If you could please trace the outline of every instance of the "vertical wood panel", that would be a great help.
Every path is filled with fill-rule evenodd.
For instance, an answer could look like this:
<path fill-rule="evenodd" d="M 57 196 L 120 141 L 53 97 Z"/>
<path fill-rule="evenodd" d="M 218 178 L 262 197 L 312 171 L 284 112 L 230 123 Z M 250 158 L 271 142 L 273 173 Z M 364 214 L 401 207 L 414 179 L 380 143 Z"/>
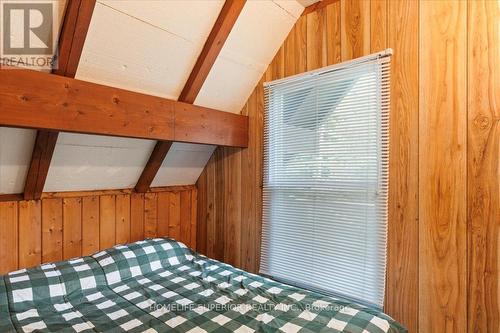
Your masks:
<path fill-rule="evenodd" d="M 256 272 L 257 268 L 257 257 L 260 253 L 260 249 L 255 248 L 255 244 L 254 240 L 257 234 L 257 228 L 256 223 L 257 215 L 256 211 L 257 203 L 257 196 L 254 179 L 257 168 L 256 162 L 258 157 L 254 138 L 249 141 L 249 147 L 241 152 L 241 162 L 242 166 L 241 177 L 241 185 L 242 189 L 241 198 L 241 259 L 243 268 L 252 272 Z M 257 99 L 257 95 L 256 91 L 261 88 L 262 80 L 247 101 L 247 110 L 244 110 L 248 113 L 249 121 L 249 133 L 255 133 L 258 122 L 256 113 Z M 286 65 L 285 72 L 288 73 L 295 74 L 295 68 L 288 68 Z M 294 56 L 291 52 L 289 56 Z"/>
<path fill-rule="evenodd" d="M 99 245 L 100 249 L 105 249 L 111 247 L 115 245 L 116 235 L 116 226 L 115 222 L 116 218 L 116 204 L 114 195 L 105 195 L 100 197 L 100 241 Z"/>
<path fill-rule="evenodd" d="M 370 3 L 371 7 L 370 16 L 371 21 L 370 26 L 370 44 L 371 52 L 373 53 L 381 51 L 387 48 L 387 42 L 388 26 L 387 22 L 388 18 L 387 8 L 390 1 L 386 0 L 371 0 Z M 391 5 L 397 5 L 399 1 L 398 1 Z"/>
<path fill-rule="evenodd" d="M 19 267 L 30 267 L 38 265 L 41 263 L 41 204 L 39 200 L 37 201 L 22 201 L 18 203 L 19 209 Z"/>
<path fill-rule="evenodd" d="M 130 195 L 126 194 L 122 195 L 117 195 L 116 198 L 116 244 L 125 244 L 130 242 Z"/>
<path fill-rule="evenodd" d="M 342 61 L 353 59 L 370 53 L 370 1 L 360 0 L 341 0 L 341 42 L 342 46 L 341 51 L 341 55 Z"/>
<path fill-rule="evenodd" d="M 0 202 L 0 276 L 11 271 L 17 270 L 18 266 L 18 202 Z"/>
<path fill-rule="evenodd" d="M 327 65 L 335 64 L 341 61 L 341 27 L 340 6 L 340 2 L 338 1 L 330 5 L 325 8 L 326 14 L 326 39 L 327 61 Z"/>
<path fill-rule="evenodd" d="M 223 169 L 224 161 L 224 148 L 220 147 L 215 151 L 215 190 L 217 194 L 215 200 L 216 209 L 214 231 L 214 242 L 213 246 L 215 259 L 222 261 L 224 260 L 224 251 L 225 227 L 224 214 L 226 203 L 226 196 L 224 192 L 224 167 Z M 279 71 L 275 71 L 275 73 L 279 73 Z"/>
<path fill-rule="evenodd" d="M 225 198 L 224 220 L 225 224 L 224 247 L 224 261 L 235 266 L 241 267 L 241 153 L 239 148 L 225 148 L 225 156 L 223 161 L 224 165 L 224 188 Z"/>
<path fill-rule="evenodd" d="M 261 80 L 260 84 L 260 88 L 256 90 L 255 120 L 255 130 L 252 135 L 256 151 L 254 158 L 255 172 L 252 178 L 252 185 L 255 190 L 256 196 L 255 198 L 256 202 L 255 219 L 254 224 L 256 228 L 255 236 L 253 240 L 255 252 L 254 251 L 255 263 L 255 272 L 257 272 L 260 266 L 260 251 L 261 243 L 262 221 L 262 207 L 263 201 L 262 197 L 263 179 L 263 129 L 264 123 L 263 119 L 264 113 L 264 98 L 262 85 L 263 83 Z"/>
<path fill-rule="evenodd" d="M 100 201 L 98 196 L 90 196 L 82 198 L 82 255 L 89 255 L 95 252 L 99 251 L 100 233 Z"/>
<path fill-rule="evenodd" d="M 134 193 L 131 196 L 131 241 L 133 242 L 138 241 L 144 238 L 144 194 Z"/>
<path fill-rule="evenodd" d="M 164 192 L 158 193 L 157 200 L 157 236 L 162 237 L 170 236 L 169 235 L 169 192 Z"/>
<path fill-rule="evenodd" d="M 206 200 L 206 233 L 207 237 L 206 244 L 206 252 L 207 256 L 213 257 L 214 253 L 215 227 L 216 210 L 215 199 L 216 194 L 215 177 L 215 166 L 216 150 L 208 162 L 205 169 L 206 175 L 207 189 Z"/>
<path fill-rule="evenodd" d="M 59 261 L 63 259 L 63 206 L 62 199 L 56 198 L 54 199 L 46 199 L 42 200 L 42 262 L 48 262 Z"/>
<path fill-rule="evenodd" d="M 180 230 L 179 240 L 187 245 L 188 245 L 190 241 L 191 225 L 191 211 L 190 207 L 191 203 L 191 195 L 190 191 L 181 191 L 180 194 L 180 226 L 179 230 Z"/>
<path fill-rule="evenodd" d="M 402 322 L 410 332 L 417 332 L 418 322 L 418 144 L 418 124 L 419 102 L 418 45 L 419 27 L 418 16 L 419 2 L 410 0 L 388 2 L 388 46 L 393 49 L 391 81 L 390 146 L 388 224 L 388 237 L 385 312 Z"/>
<path fill-rule="evenodd" d="M 500 241 L 499 237 L 500 231 L 500 93 L 500 1 L 477 0 L 469 2 L 468 12 L 468 169 L 469 266 L 468 283 L 468 331 L 478 333 L 500 333 Z"/>
<path fill-rule="evenodd" d="M 198 204 L 197 193 L 197 189 L 194 189 L 190 191 L 191 197 L 190 210 L 191 208 L 190 235 L 190 247 L 194 248 L 195 250 L 197 247 L 197 210 Z"/>
<path fill-rule="evenodd" d="M 206 169 L 204 169 L 197 182 L 196 185 L 198 189 L 197 193 L 197 214 L 196 247 L 197 251 L 206 255 L 207 251 L 207 190 L 207 182 Z"/>
<path fill-rule="evenodd" d="M 153 238 L 157 236 L 157 193 L 146 193 L 144 196 L 144 238 Z"/>
<path fill-rule="evenodd" d="M 64 198 L 63 201 L 63 259 L 68 259 L 81 256 L 82 250 L 82 199 L 78 197 L 79 198 Z"/>
<path fill-rule="evenodd" d="M 280 78 L 284 76 L 284 47 L 281 47 L 278 51 L 271 64 L 272 74 L 273 79 L 276 78 Z M 221 146 L 221 150 L 225 151 L 225 148 Z"/>
<path fill-rule="evenodd" d="M 301 16 L 297 21 L 284 44 L 284 75 L 288 76 L 303 72 L 306 70 L 307 66 L 307 16 Z M 251 116 L 252 112 L 248 112 L 247 116 Z M 249 145 L 248 149 L 252 148 Z"/>
<path fill-rule="evenodd" d="M 179 240 L 180 236 L 180 226 L 181 222 L 180 205 L 181 207 L 180 200 L 180 192 L 170 192 L 169 195 L 169 228 L 168 232 L 169 236 L 174 239 Z"/>
<path fill-rule="evenodd" d="M 419 132 L 419 216 L 420 220 L 419 235 L 419 328 L 420 332 L 465 332 L 467 319 L 466 278 L 466 142 L 467 92 L 466 51 L 467 3 L 462 1 L 441 0 L 420 2 L 420 80 L 426 84 L 420 85 Z"/>
<path fill-rule="evenodd" d="M 306 29 L 307 33 L 306 46 L 306 56 L 307 70 L 313 70 L 325 66 L 327 62 L 327 58 L 326 54 L 327 50 L 326 43 L 326 34 L 324 21 L 325 19 L 325 9 L 323 8 L 306 15 Z"/>

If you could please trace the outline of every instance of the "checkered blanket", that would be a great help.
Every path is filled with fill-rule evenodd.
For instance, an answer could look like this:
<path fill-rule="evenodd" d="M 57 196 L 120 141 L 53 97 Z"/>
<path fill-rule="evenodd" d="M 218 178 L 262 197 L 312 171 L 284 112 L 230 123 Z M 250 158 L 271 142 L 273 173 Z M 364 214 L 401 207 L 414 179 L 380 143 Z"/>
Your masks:
<path fill-rule="evenodd" d="M 90 256 L 16 271 L 0 278 L 0 332 L 240 332 L 385 332 L 406 332 L 406 330 L 388 316 L 375 310 L 279 283 L 238 269 L 195 253 L 183 244 L 170 239 L 149 239 L 127 245 L 117 246 Z"/>

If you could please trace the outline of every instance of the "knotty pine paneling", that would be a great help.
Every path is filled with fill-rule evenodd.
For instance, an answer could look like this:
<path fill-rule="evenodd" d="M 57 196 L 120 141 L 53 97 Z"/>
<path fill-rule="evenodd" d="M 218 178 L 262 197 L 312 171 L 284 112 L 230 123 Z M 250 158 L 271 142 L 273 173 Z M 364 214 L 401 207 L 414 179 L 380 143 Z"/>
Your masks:
<path fill-rule="evenodd" d="M 18 242 L 19 246 L 18 250 L 19 262 L 19 267 L 29 267 L 39 265 L 42 259 L 42 243 L 41 214 L 41 201 L 22 201 L 17 204 L 19 209 L 18 216 L 18 223 L 19 227 L 18 231 L 18 235 L 10 235 L 7 237 L 18 237 Z M 7 252 L 0 255 L 5 256 L 11 255 Z M 22 234 L 22 237 L 17 236 Z"/>
<path fill-rule="evenodd" d="M 144 198 L 144 235 L 148 238 L 152 238 L 157 236 L 157 193 L 145 193 Z M 176 238 L 177 234 L 172 234 L 173 237 Z"/>
<path fill-rule="evenodd" d="M 131 200 L 129 194 L 124 194 L 122 195 L 117 195 L 115 201 L 116 215 L 115 213 L 116 225 L 116 231 L 115 238 L 116 243 L 130 243 L 130 219 L 131 213 L 130 208 Z"/>
<path fill-rule="evenodd" d="M 389 48 L 393 49 L 392 63 L 388 248 L 385 311 L 406 326 L 410 332 L 500 332 L 500 223 L 500 109 L 500 50 L 500 0 L 459 1 L 449 0 L 438 1 L 340 0 L 299 18 L 240 113 L 249 117 L 249 147 L 238 152 L 224 148 L 215 151 L 198 181 L 198 221 L 197 242 L 199 251 L 257 273 L 259 266 L 262 204 L 262 169 L 263 83 Z"/>
<path fill-rule="evenodd" d="M 128 190 L 85 192 L 54 193 L 44 194 L 41 200 L 0 202 L 0 275 L 11 271 L 36 265 L 90 254 L 117 244 L 121 244 L 146 238 L 168 236 L 179 240 L 192 247 L 197 243 L 192 233 L 196 233 L 197 201 L 197 191 L 195 186 L 183 186 L 179 187 L 153 188 L 152 192 L 143 194 L 132 193 Z M 169 210 L 160 214 L 160 208 Z"/>
<path fill-rule="evenodd" d="M 469 229 L 468 266 L 468 331 L 477 333 L 500 332 L 500 218 L 500 107 L 500 1 L 477 0 L 469 2 L 468 11 L 468 132 L 467 140 L 468 214 Z"/>
<path fill-rule="evenodd" d="M 60 198 L 42 200 L 42 262 L 51 262 L 63 260 L 63 253 L 62 249 L 63 245 L 63 200 Z"/>
<path fill-rule="evenodd" d="M 99 196 L 94 195 L 90 195 L 82 198 L 82 255 L 89 255 L 99 250 L 100 230 L 100 201 Z"/>
<path fill-rule="evenodd" d="M 63 259 L 67 260 L 68 259 L 81 256 L 82 250 L 82 198 L 78 197 L 73 197 L 69 198 L 63 198 L 63 250 Z"/>
<path fill-rule="evenodd" d="M 18 212 L 18 202 L 0 202 L 0 274 L 15 270 L 18 268 L 19 249 L 18 244 L 18 227 L 19 223 Z"/>
<path fill-rule="evenodd" d="M 422 1 L 420 7 L 421 36 L 420 41 L 420 79 L 419 130 L 419 308 L 419 331 L 424 332 L 461 332 L 467 329 L 467 270 L 467 237 L 466 233 L 467 199 L 466 175 L 467 149 L 467 2 L 450 0 Z"/>
<path fill-rule="evenodd" d="M 388 212 L 388 238 L 385 311 L 405 324 L 410 332 L 418 332 L 418 249 L 419 232 L 418 209 L 418 146 L 419 124 L 418 120 L 419 110 L 419 2 L 410 0 L 406 1 L 387 1 L 387 43 L 393 50 L 391 77 L 390 151 L 389 170 L 390 174 Z M 375 48 L 379 48 L 381 44 L 377 42 Z M 372 38 L 380 39 L 372 34 Z"/>

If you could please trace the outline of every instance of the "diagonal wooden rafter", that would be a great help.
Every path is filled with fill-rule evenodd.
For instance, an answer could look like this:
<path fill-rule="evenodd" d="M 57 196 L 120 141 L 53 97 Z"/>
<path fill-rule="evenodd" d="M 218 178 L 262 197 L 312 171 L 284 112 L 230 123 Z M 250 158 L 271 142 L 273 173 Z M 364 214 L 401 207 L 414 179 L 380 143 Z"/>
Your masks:
<path fill-rule="evenodd" d="M 208 37 L 193 69 L 178 99 L 179 101 L 192 104 L 195 100 L 201 89 L 209 73 L 245 4 L 246 0 L 226 0 L 224 5 Z M 166 141 L 158 141 L 135 187 L 136 191 L 142 193 L 147 191 L 161 166 L 172 144 Z"/>
<path fill-rule="evenodd" d="M 61 31 L 59 42 L 57 60 L 57 67 L 51 72 L 54 74 L 74 78 L 81 55 L 95 5 L 95 0 L 68 0 Z M 43 190 L 59 133 L 55 131 L 38 130 L 37 134 L 31 160 L 26 179 L 24 191 L 24 197 L 26 200 L 39 199 Z"/>

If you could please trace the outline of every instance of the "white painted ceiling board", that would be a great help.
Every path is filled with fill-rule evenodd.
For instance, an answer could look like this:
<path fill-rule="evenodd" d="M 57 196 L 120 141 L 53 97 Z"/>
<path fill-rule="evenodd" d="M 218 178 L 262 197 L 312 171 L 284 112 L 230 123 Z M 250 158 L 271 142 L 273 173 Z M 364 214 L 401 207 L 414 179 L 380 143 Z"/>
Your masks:
<path fill-rule="evenodd" d="M 112 0 L 100 0 L 99 2 L 159 28 L 179 37 L 183 38 L 198 45 L 204 44 L 226 0 L 148 0 L 134 1 Z"/>
<path fill-rule="evenodd" d="M 209 145 L 203 145 L 180 143 L 174 143 L 152 183 L 152 186 L 161 186 L 186 185 L 195 184 L 198 178 L 216 147 Z"/>
<path fill-rule="evenodd" d="M 273 2 L 284 9 L 291 15 L 296 18 L 299 18 L 303 11 L 305 6 L 299 1 L 281 0 L 273 0 Z M 312 1 L 316 1 L 318 0 L 314 0 Z"/>
<path fill-rule="evenodd" d="M 199 38 L 193 41 L 166 30 L 148 22 L 143 11 L 138 14 L 142 18 L 136 18 L 131 8 L 127 8 L 127 14 L 103 3 L 97 2 L 76 75 L 78 79 L 117 87 L 167 98 L 177 99 L 205 42 Z M 218 12 L 209 7 L 212 12 L 206 13 L 207 18 L 197 21 L 196 17 L 185 16 L 186 24 L 190 24 L 194 34 L 205 36 L 209 33 L 211 25 L 215 22 Z M 162 5 L 168 12 L 171 5 L 170 1 L 157 1 L 157 6 Z M 125 1 L 123 6 L 131 7 L 131 3 L 143 3 L 139 1 Z M 187 7 L 191 6 L 189 1 L 184 3 Z"/>
<path fill-rule="evenodd" d="M 0 194 L 23 193 L 25 180 L 31 159 L 36 133 L 36 131 L 32 130 L 12 128 L 0 127 Z"/>
<path fill-rule="evenodd" d="M 259 80 L 303 10 L 302 6 L 295 1 L 281 2 L 253 0 L 246 3 L 221 52 L 207 78 L 195 102 L 197 104 L 219 109 L 238 114 Z"/>
<path fill-rule="evenodd" d="M 154 146 L 155 142 L 150 140 L 132 139 L 115 137 L 99 136 L 65 133 L 60 133 L 47 178 L 44 191 L 50 192 L 84 190 L 117 189 L 134 187 L 147 161 Z"/>
<path fill-rule="evenodd" d="M 207 79 L 196 99 L 194 104 L 198 104 L 228 112 L 236 113 L 240 113 L 242 108 L 256 84 L 261 78 L 263 71 L 255 69 L 252 65 L 244 65 L 222 55 L 220 55 L 212 68 L 211 73 Z"/>

